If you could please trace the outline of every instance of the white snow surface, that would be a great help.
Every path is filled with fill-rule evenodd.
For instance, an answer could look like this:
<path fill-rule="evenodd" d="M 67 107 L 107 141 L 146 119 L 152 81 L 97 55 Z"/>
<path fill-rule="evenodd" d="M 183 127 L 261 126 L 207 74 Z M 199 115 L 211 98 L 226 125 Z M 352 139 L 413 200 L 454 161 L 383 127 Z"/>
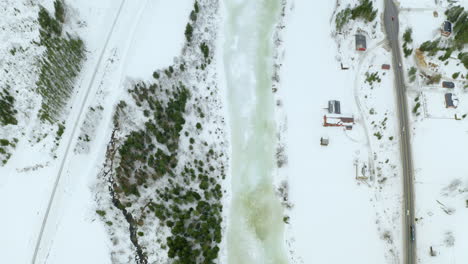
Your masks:
<path fill-rule="evenodd" d="M 102 78 L 96 81 L 99 86 L 95 98 L 91 103 L 105 106 L 102 120 L 98 120 L 97 134 L 93 141 L 91 151 L 88 155 L 77 155 L 70 164 L 78 164 L 69 169 L 76 174 L 70 178 L 82 178 L 80 183 L 69 182 L 66 186 L 76 186 L 74 191 L 65 199 L 66 203 L 63 218 L 60 222 L 47 263 L 110 263 L 111 259 L 109 252 L 111 245 L 107 234 L 103 227 L 103 222 L 99 220 L 96 211 L 95 203 L 91 188 L 95 186 L 96 178 L 104 160 L 105 153 L 112 127 L 113 104 L 115 105 L 123 92 L 128 78 L 152 78 L 152 72 L 157 69 L 168 66 L 172 63 L 172 59 L 180 54 L 180 50 L 185 40 L 184 35 L 185 24 L 193 3 L 188 0 L 176 2 L 170 1 L 148 0 L 144 1 L 125 1 L 123 8 L 105 55 L 106 64 L 99 68 Z M 109 16 L 108 22 L 112 21 L 115 16 L 115 9 L 121 3 L 109 1 L 102 11 Z M 80 1 L 79 9 L 86 10 L 94 10 L 97 3 L 90 1 L 86 3 Z M 92 165 L 85 177 L 81 176 L 83 171 L 79 164 L 87 164 Z M 101 43 L 99 39 L 89 39 L 97 43 Z M 91 20 L 94 14 L 90 14 L 87 19 Z M 75 241 L 70 241 L 70 237 L 76 237 Z M 81 252 L 75 248 L 84 248 Z M 96 236 L 98 230 L 100 235 Z"/>
<path fill-rule="evenodd" d="M 291 263 L 399 263 L 401 259 L 401 175 L 399 150 L 392 71 L 381 70 L 381 63 L 391 63 L 391 55 L 386 49 L 380 16 L 383 9 L 383 1 L 374 1 L 374 7 L 380 9 L 376 20 L 369 24 L 359 21 L 348 23 L 342 35 L 336 35 L 333 14 L 335 1 L 323 1 L 315 2 L 302 0 L 290 3 L 284 38 L 284 59 L 278 98 L 284 98 L 284 110 L 287 120 L 286 142 L 288 159 L 286 174 L 289 181 L 290 201 L 294 207 L 287 213 L 291 218 L 287 232 Z M 322 127 L 328 100 L 341 100 L 342 113 L 349 113 L 354 116 L 356 123 L 351 131 L 346 131 L 342 128 Z M 363 53 L 355 51 L 354 34 L 360 29 L 367 38 L 367 51 Z M 355 164 L 359 167 L 359 176 L 363 176 L 361 171 L 363 163 L 375 173 L 365 181 L 355 179 L 357 170 Z M 365 83 L 366 73 L 377 73 L 381 80 L 371 85 Z M 355 1 L 338 1 L 340 8 L 356 4 Z M 329 137 L 329 146 L 320 146 L 320 137 Z M 341 70 L 340 60 L 351 66 L 347 71 Z M 373 133 L 383 134 L 379 140 Z"/>
<path fill-rule="evenodd" d="M 170 66 L 173 62 L 174 57 L 180 53 L 185 40 L 184 32 L 190 12 L 194 4 L 189 0 L 175 1 L 152 0 L 147 2 L 143 12 L 139 18 L 139 21 L 134 33 L 131 49 L 128 54 L 127 69 L 126 74 L 131 77 L 138 78 L 150 78 L 154 70 Z"/>

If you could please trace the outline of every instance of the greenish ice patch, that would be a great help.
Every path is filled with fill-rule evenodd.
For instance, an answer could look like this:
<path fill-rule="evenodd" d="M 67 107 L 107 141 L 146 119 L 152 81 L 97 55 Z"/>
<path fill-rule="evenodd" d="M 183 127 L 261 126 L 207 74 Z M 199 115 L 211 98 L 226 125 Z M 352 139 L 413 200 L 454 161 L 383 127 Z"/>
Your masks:
<path fill-rule="evenodd" d="M 274 113 L 274 98 L 272 93 L 273 53 L 273 31 L 279 18 L 280 4 L 278 0 L 252 1 L 225 0 L 225 20 L 224 67 L 226 79 L 230 128 L 231 132 L 231 162 L 232 196 L 229 215 L 227 240 L 228 250 L 228 263 L 233 264 L 283 264 L 288 263 L 284 247 L 284 234 L 283 209 L 273 187 L 273 174 L 275 166 L 276 129 Z"/>

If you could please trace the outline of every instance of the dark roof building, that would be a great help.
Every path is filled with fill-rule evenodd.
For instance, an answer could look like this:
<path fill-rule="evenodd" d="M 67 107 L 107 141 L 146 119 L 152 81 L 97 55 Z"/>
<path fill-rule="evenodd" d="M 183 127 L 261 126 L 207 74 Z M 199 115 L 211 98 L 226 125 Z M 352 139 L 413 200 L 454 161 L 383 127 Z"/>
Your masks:
<path fill-rule="evenodd" d="M 452 31 L 452 23 L 449 21 L 444 21 L 444 22 L 441 28 L 441 33 L 442 35 L 447 37 L 451 35 Z"/>
<path fill-rule="evenodd" d="M 388 64 L 382 64 L 382 67 L 380 68 L 387 70 L 391 69 L 390 68 L 390 65 Z"/>
<path fill-rule="evenodd" d="M 443 81 L 442 84 L 443 87 L 446 88 L 454 88 L 455 86 L 456 85 L 452 82 L 447 81 Z"/>
<path fill-rule="evenodd" d="M 341 112 L 340 101 L 334 100 L 330 100 L 328 103 L 328 112 L 331 114 L 341 114 Z"/>
<path fill-rule="evenodd" d="M 446 108 L 456 108 L 455 103 L 454 105 L 453 94 L 451 93 L 446 93 L 445 96 L 445 100 Z"/>
<path fill-rule="evenodd" d="M 325 137 L 322 137 L 320 141 L 320 144 L 323 146 L 328 146 L 329 144 L 329 139 Z"/>
<path fill-rule="evenodd" d="M 345 63 L 341 62 L 341 69 L 344 70 L 348 70 L 349 69 L 349 65 Z"/>
<path fill-rule="evenodd" d="M 367 46 L 366 45 L 366 39 L 364 35 L 360 34 L 356 34 L 355 37 L 356 46 L 356 50 L 361 51 L 365 51 Z"/>
<path fill-rule="evenodd" d="M 335 109 L 334 113 L 338 114 L 342 114 L 341 113 L 340 101 L 336 101 L 335 99 L 334 104 L 334 111 Z"/>

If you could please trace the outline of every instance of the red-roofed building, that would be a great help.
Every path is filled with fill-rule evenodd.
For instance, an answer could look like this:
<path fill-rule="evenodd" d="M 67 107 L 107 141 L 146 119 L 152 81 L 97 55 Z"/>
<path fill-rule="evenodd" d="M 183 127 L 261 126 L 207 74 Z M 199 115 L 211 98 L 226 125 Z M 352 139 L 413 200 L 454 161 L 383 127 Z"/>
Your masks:
<path fill-rule="evenodd" d="M 381 68 L 385 70 L 389 70 L 390 69 L 390 65 L 388 64 L 382 64 L 382 67 Z"/>

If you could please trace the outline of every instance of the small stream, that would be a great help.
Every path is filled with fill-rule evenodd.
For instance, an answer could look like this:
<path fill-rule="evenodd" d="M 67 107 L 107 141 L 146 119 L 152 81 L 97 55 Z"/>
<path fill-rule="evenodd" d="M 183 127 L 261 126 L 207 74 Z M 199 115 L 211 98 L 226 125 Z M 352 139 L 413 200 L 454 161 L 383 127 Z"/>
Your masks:
<path fill-rule="evenodd" d="M 271 81 L 273 61 L 273 43 L 272 34 L 279 15 L 280 5 L 279 0 L 224 0 L 226 14 L 224 23 L 225 27 L 224 60 L 227 89 L 231 135 L 231 159 L 232 195 L 228 223 L 228 264 L 284 264 L 288 263 L 284 247 L 284 234 L 283 209 L 273 187 L 273 175 L 275 164 L 276 129 L 274 113 L 274 100 Z"/>

